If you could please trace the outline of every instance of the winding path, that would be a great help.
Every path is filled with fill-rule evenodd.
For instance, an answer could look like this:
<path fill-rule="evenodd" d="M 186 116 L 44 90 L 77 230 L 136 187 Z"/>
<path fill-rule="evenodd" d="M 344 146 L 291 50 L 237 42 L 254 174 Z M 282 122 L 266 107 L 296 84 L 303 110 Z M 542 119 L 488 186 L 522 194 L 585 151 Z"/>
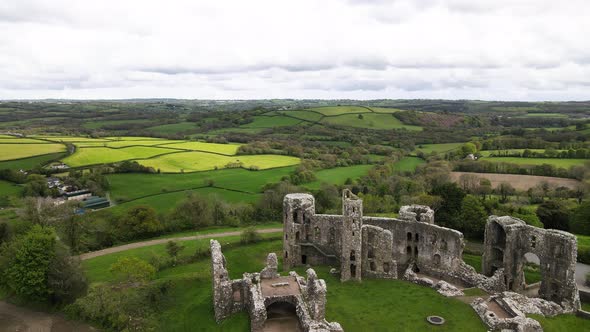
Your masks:
<path fill-rule="evenodd" d="M 132 243 L 91 252 L 85 253 L 79 256 L 81 260 L 85 260 L 101 256 L 124 251 L 132 249 L 167 243 L 169 241 L 187 241 L 191 240 L 213 238 L 235 236 L 239 236 L 243 231 L 238 231 L 214 233 L 203 234 L 190 236 L 169 238 L 164 238 Z M 261 234 L 282 232 L 283 228 L 271 228 L 267 229 L 255 230 Z"/>

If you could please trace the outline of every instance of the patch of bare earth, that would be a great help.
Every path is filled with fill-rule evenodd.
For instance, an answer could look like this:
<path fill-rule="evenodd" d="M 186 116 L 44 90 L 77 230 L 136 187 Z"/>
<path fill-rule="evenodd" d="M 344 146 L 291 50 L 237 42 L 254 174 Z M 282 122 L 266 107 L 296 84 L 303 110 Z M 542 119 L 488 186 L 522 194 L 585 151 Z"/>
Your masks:
<path fill-rule="evenodd" d="M 504 182 L 508 183 L 517 190 L 527 190 L 543 182 L 547 183 L 553 187 L 559 187 L 561 186 L 573 189 L 580 185 L 580 181 L 573 179 L 559 178 L 555 177 L 539 176 L 527 175 L 507 174 L 485 173 L 459 172 L 451 172 L 451 180 L 459 183 L 461 175 L 465 174 L 474 175 L 480 178 L 484 178 L 489 179 L 493 188 L 494 188 Z"/>

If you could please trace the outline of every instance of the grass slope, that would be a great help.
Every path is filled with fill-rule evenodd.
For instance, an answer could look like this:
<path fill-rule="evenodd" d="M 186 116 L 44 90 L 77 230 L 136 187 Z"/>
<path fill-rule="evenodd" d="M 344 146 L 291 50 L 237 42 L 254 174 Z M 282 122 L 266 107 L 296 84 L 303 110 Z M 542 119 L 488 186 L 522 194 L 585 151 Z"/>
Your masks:
<path fill-rule="evenodd" d="M 288 115 L 292 117 L 293 117 L 307 121 L 315 122 L 320 120 L 323 116 L 323 115 L 313 111 L 281 111 L 277 113 Z"/>
<path fill-rule="evenodd" d="M 44 143 L 40 144 L 0 144 L 0 151 L 3 151 L 0 155 L 0 161 L 8 160 L 12 160 L 47 154 L 61 152 L 65 151 L 65 146 L 61 144 L 55 144 L 51 143 L 49 144 Z"/>
<path fill-rule="evenodd" d="M 315 190 L 319 189 L 322 183 L 325 183 L 337 185 L 342 185 L 349 178 L 355 180 L 366 174 L 374 165 L 353 165 L 355 166 L 344 167 L 340 167 L 329 169 L 325 169 L 314 172 L 317 180 L 306 184 L 305 183 L 304 187 L 311 190 Z"/>
<path fill-rule="evenodd" d="M 80 148 L 73 154 L 63 159 L 63 162 L 72 167 L 77 167 L 90 165 L 112 163 L 126 160 L 148 158 L 163 154 L 174 152 L 177 152 L 177 150 L 155 147 L 134 146 L 117 149 L 100 147 L 94 147 Z"/>
<path fill-rule="evenodd" d="M 330 116 L 341 115 L 349 113 L 366 113 L 371 111 L 367 108 L 356 106 L 328 106 L 326 107 L 311 108 L 310 110 L 320 113 L 326 116 Z"/>
<path fill-rule="evenodd" d="M 64 153 L 52 153 L 54 154 L 49 154 L 37 156 L 21 159 L 16 160 L 4 161 L 0 162 L 0 169 L 6 169 L 21 170 L 19 169 L 27 170 L 32 169 L 38 166 L 44 165 L 50 161 L 55 160 L 61 157 Z"/>
<path fill-rule="evenodd" d="M 184 152 L 161 156 L 157 158 L 138 161 L 143 165 L 155 168 L 165 172 L 173 173 L 178 172 L 190 172 L 201 171 L 225 168 L 227 164 L 232 163 L 241 162 L 245 168 L 256 167 L 260 169 L 265 169 L 295 165 L 301 162 L 298 158 L 279 155 L 253 155 L 227 156 L 201 152 Z"/>
<path fill-rule="evenodd" d="M 442 153 L 451 151 L 456 149 L 460 147 L 460 146 L 465 143 L 444 143 L 440 144 L 423 144 L 418 146 L 415 150 L 415 152 L 421 151 L 422 152 L 426 154 L 429 154 L 433 152 L 438 153 Z"/>
<path fill-rule="evenodd" d="M 17 196 L 22 191 L 22 187 L 14 184 L 13 183 L 2 180 L 0 180 L 0 196 Z"/>
<path fill-rule="evenodd" d="M 294 170 L 294 167 L 286 167 L 260 171 L 251 171 L 243 169 L 228 169 L 182 174 L 115 174 L 107 175 L 110 185 L 110 193 L 112 198 L 119 201 L 125 201 L 142 197 L 149 195 L 155 195 L 205 186 L 206 181 L 212 181 L 216 187 L 231 189 L 254 193 L 260 193 L 264 185 L 268 183 L 278 182 L 282 177 L 287 175 Z"/>
<path fill-rule="evenodd" d="M 196 131 L 197 127 L 196 127 L 195 123 L 187 122 L 182 122 L 180 123 L 168 124 L 150 127 L 145 129 L 156 133 L 167 134 L 174 134 L 182 132 L 192 131 Z"/>
<path fill-rule="evenodd" d="M 217 153 L 227 155 L 235 155 L 240 145 L 241 144 L 222 144 L 199 142 L 178 142 L 180 143 L 166 144 L 161 147 L 183 149 L 197 151 L 203 151 Z M 174 142 L 173 140 L 169 142 Z"/>
<path fill-rule="evenodd" d="M 268 128 L 277 127 L 292 126 L 301 123 L 301 120 L 289 117 L 283 116 L 267 116 L 261 115 L 263 116 L 255 116 L 253 122 L 246 124 L 242 125 L 241 128 Z"/>
<path fill-rule="evenodd" d="M 344 126 L 382 130 L 393 129 L 405 129 L 413 131 L 421 131 L 422 127 L 410 125 L 406 125 L 392 115 L 390 114 L 366 113 L 362 115 L 363 119 L 360 119 L 358 114 L 347 114 L 336 116 L 324 117 L 321 122 L 323 123 Z"/>
<path fill-rule="evenodd" d="M 417 157 L 406 157 L 401 159 L 393 165 L 394 170 L 406 172 L 411 172 L 415 171 L 418 166 L 425 163 L 426 162 L 422 159 Z"/>
<path fill-rule="evenodd" d="M 78 142 L 74 144 L 78 147 L 107 147 L 118 148 L 132 146 L 149 146 L 166 145 L 170 143 L 181 143 L 185 141 L 177 141 L 162 139 L 160 140 L 147 140 L 143 141 L 125 140 L 118 141 L 98 142 Z"/>

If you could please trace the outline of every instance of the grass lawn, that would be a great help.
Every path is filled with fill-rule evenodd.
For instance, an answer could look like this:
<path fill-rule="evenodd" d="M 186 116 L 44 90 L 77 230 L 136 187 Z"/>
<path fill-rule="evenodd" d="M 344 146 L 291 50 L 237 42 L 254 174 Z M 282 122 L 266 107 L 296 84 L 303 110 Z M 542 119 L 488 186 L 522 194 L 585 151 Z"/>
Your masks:
<path fill-rule="evenodd" d="M 559 332 L 590 331 L 590 320 L 581 318 L 576 316 L 572 314 L 566 315 L 560 315 L 553 317 L 543 317 L 540 315 L 530 315 L 528 316 L 540 322 L 545 332 Z"/>
<path fill-rule="evenodd" d="M 188 150 L 210 152 L 217 153 L 227 155 L 235 155 L 240 145 L 241 144 L 221 144 L 201 142 L 184 142 L 174 143 L 174 141 L 168 141 L 174 144 L 166 144 L 161 147 L 169 148 L 184 149 Z"/>
<path fill-rule="evenodd" d="M 193 131 L 197 130 L 195 123 L 189 122 L 179 122 L 181 123 L 168 124 L 160 125 L 146 128 L 146 130 L 153 132 L 164 134 L 174 134 L 182 132 Z"/>
<path fill-rule="evenodd" d="M 416 152 L 420 151 L 426 154 L 429 154 L 433 152 L 438 153 L 442 153 L 451 151 L 456 149 L 465 143 L 443 143 L 441 144 L 424 144 L 418 145 L 414 152 Z"/>
<path fill-rule="evenodd" d="M 215 186 L 224 188 L 256 193 L 260 193 L 263 186 L 268 183 L 278 182 L 282 177 L 287 175 L 294 170 L 294 167 L 286 167 L 260 171 L 251 171 L 243 169 L 228 169 L 182 174 L 113 174 L 107 175 L 110 185 L 110 194 L 113 199 L 124 201 L 146 196 L 206 186 L 205 182 L 209 180 L 213 181 Z"/>
<path fill-rule="evenodd" d="M 317 180 L 306 184 L 303 186 L 308 189 L 315 190 L 319 189 L 322 183 L 327 183 L 337 185 L 342 185 L 349 178 L 355 180 L 367 174 L 367 172 L 375 165 L 353 165 L 355 166 L 344 167 L 340 167 L 320 170 L 315 172 L 315 175 Z"/>
<path fill-rule="evenodd" d="M 35 156 L 55 153 L 62 152 L 66 150 L 65 146 L 61 144 L 45 143 L 38 144 L 0 144 L 0 151 L 3 151 L 0 155 L 0 161 L 8 160 L 12 160 L 30 157 Z"/>
<path fill-rule="evenodd" d="M 345 331 L 386 331 L 394 325 L 397 331 L 485 331 L 484 325 L 468 304 L 442 296 L 432 289 L 397 280 L 378 280 L 366 279 L 361 283 L 341 283 L 338 278 L 328 274 L 329 267 L 316 267 L 317 276 L 326 280 L 328 290 L 326 314 L 328 320 L 341 323 Z M 158 278 L 174 280 L 175 286 L 171 293 L 173 305 L 165 309 L 158 319 L 167 331 L 189 331 L 197 326 L 205 331 L 246 331 L 249 327 L 247 316 L 237 315 L 220 326 L 213 321 L 211 286 L 209 258 L 195 263 L 164 270 L 158 273 Z M 252 272 L 262 270 L 267 252 L 281 252 L 282 242 L 278 240 L 224 250 L 228 268 L 231 278 L 240 278 L 243 272 Z M 425 320 L 426 316 L 433 314 L 444 316 L 447 322 L 443 327 L 431 327 Z M 102 273 L 105 269 L 103 265 L 97 272 Z M 221 242 L 222 246 L 227 242 L 224 237 Z M 301 275 L 303 269 L 298 269 Z"/>
<path fill-rule="evenodd" d="M 251 155 L 227 156 L 202 152 L 182 152 L 139 161 L 143 165 L 169 173 L 202 171 L 225 168 L 227 164 L 239 162 L 243 163 L 243 167 L 248 168 L 255 166 L 261 169 L 265 169 L 295 165 L 300 163 L 300 159 L 295 157 L 276 155 Z"/>
<path fill-rule="evenodd" d="M 19 169 L 27 170 L 35 168 L 37 166 L 46 164 L 50 161 L 55 160 L 61 157 L 64 153 L 53 153 L 49 154 L 14 160 L 0 162 L 0 169 L 6 169 L 21 170 Z"/>
<path fill-rule="evenodd" d="M 407 172 L 411 172 L 415 171 L 418 166 L 425 163 L 426 162 L 422 159 L 417 157 L 406 157 L 401 159 L 393 165 L 394 170 Z"/>
<path fill-rule="evenodd" d="M 324 117 L 321 122 L 329 124 L 344 126 L 382 130 L 395 129 L 402 129 L 402 128 L 413 131 L 421 131 L 423 127 L 411 125 L 405 125 L 391 114 L 367 113 L 362 115 L 363 119 L 360 119 L 358 114 L 347 114 L 336 116 Z"/>
<path fill-rule="evenodd" d="M 548 164 L 552 165 L 556 167 L 567 168 L 574 166 L 582 166 L 586 163 L 590 161 L 589 159 L 572 159 L 550 158 L 532 158 L 510 157 L 488 157 L 479 159 L 481 160 L 493 162 L 505 162 L 517 164 L 522 165 L 537 165 Z"/>
<path fill-rule="evenodd" d="M 267 128 L 288 126 L 292 126 L 301 123 L 301 120 L 289 117 L 283 116 L 266 116 L 262 115 L 260 116 L 254 116 L 254 121 L 240 126 L 242 128 Z"/>
<path fill-rule="evenodd" d="M 117 149 L 101 147 L 94 147 L 80 148 L 73 154 L 61 160 L 71 167 L 76 167 L 99 164 L 103 164 L 123 161 L 126 160 L 148 158 L 163 154 L 174 152 L 178 152 L 177 150 L 155 147 L 134 146 Z"/>
<path fill-rule="evenodd" d="M 371 111 L 365 107 L 353 106 L 328 106 L 326 107 L 322 107 L 312 108 L 309 110 L 320 113 L 326 116 L 330 116 L 341 115 L 349 113 L 367 113 Z"/>

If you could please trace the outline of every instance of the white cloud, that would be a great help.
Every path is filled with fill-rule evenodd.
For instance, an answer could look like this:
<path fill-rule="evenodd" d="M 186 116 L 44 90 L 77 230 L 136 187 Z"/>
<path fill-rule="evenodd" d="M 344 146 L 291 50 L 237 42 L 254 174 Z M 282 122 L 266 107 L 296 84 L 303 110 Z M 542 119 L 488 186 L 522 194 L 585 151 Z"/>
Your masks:
<path fill-rule="evenodd" d="M 556 1 L 552 0 L 321 0 L 274 1 L 270 0 L 218 0 L 202 1 L 108 0 L 96 2 L 68 0 L 0 0 L 0 98 L 126 98 L 149 97 L 206 98 L 460 98 L 551 100 L 590 99 L 590 46 L 586 40 L 590 32 L 590 2 L 583 0 Z"/>

